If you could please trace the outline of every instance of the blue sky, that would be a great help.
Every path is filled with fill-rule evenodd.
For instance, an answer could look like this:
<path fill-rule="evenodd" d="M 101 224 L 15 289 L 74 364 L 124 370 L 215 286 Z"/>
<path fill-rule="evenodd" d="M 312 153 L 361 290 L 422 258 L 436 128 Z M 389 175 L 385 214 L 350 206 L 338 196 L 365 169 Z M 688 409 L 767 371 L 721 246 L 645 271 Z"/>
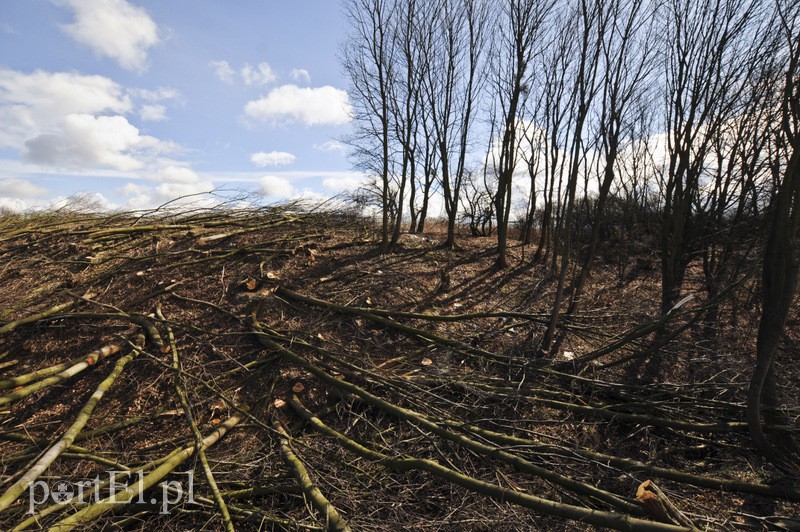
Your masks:
<path fill-rule="evenodd" d="M 347 84 L 337 60 L 337 50 L 347 28 L 338 1 L 306 0 L 291 2 L 244 0 L 1 0 L 0 5 L 0 207 L 20 209 L 49 206 L 79 192 L 94 194 L 101 205 L 116 208 L 150 208 L 176 196 L 222 187 L 243 187 L 262 191 L 270 199 L 329 196 L 358 184 L 362 176 L 352 171 L 338 140 L 349 131 Z"/>

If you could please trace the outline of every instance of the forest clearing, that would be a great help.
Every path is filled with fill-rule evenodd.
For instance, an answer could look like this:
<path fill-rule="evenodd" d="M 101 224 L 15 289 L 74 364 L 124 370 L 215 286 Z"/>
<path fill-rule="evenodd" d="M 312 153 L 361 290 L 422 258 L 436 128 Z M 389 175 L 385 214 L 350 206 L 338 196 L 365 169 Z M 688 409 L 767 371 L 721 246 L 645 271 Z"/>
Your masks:
<path fill-rule="evenodd" d="M 800 368 L 800 1 L 786 0 L 340 0 L 338 20 L 330 2 L 293 3 L 121 0 L 30 2 L 5 2 L 0 33 L 0 194 L 0 530 L 188 530 L 657 531 L 800 530 Z"/>
<path fill-rule="evenodd" d="M 380 226 L 345 211 L 313 211 L 291 206 L 99 215 L 71 211 L 5 216 L 0 220 L 0 457 L 0 529 L 284 530 L 797 530 L 800 504 L 797 476 L 764 458 L 748 435 L 746 404 L 760 312 L 757 257 L 717 300 L 708 300 L 698 265 L 689 265 L 683 290 L 696 296 L 662 316 L 657 256 L 643 248 L 601 257 L 586 285 L 580 310 L 561 316 L 554 352 L 543 355 L 536 347 L 548 324 L 557 277 L 520 242 L 509 245 L 509 268 L 497 269 L 495 240 L 463 236 L 456 251 L 443 247 L 445 231 L 402 236 L 394 254 L 379 254 Z M 786 417 L 796 421 L 800 405 L 797 383 L 798 308 L 793 306 L 777 358 Z M 106 476 L 116 470 L 117 505 L 106 499 L 107 483 L 97 489 L 101 497 L 77 496 L 77 484 Z M 798 427 L 764 424 L 769 436 L 796 435 Z M 192 501 L 188 500 L 185 479 L 192 478 Z"/>

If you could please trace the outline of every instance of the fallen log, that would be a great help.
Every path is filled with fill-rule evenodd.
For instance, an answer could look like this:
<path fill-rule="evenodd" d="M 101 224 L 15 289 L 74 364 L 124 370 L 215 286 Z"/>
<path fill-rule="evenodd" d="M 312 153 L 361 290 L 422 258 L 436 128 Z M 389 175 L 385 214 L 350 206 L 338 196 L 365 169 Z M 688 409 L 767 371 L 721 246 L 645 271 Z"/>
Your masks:
<path fill-rule="evenodd" d="M 637 506 L 616 495 L 579 481 L 548 470 L 518 456 L 493 446 L 487 445 L 442 427 L 420 414 L 385 401 L 356 385 L 337 378 L 315 366 L 293 352 L 270 339 L 263 333 L 259 332 L 258 338 L 262 345 L 278 351 L 287 358 L 300 365 L 324 382 L 346 393 L 354 396 L 394 416 L 416 425 L 472 451 L 508 464 L 519 470 L 537 476 L 574 492 L 582 494 L 603 502 L 616 509 L 632 513 L 640 511 Z M 251 316 L 252 324 L 255 330 L 260 332 L 260 326 L 255 316 Z"/>
<path fill-rule="evenodd" d="M 501 502 L 507 502 L 545 514 L 602 527 L 633 532 L 689 532 L 689 528 L 645 520 L 614 513 L 591 509 L 550 500 L 501 487 L 464 474 L 453 469 L 443 466 L 434 460 L 411 457 L 397 457 L 378 452 L 368 448 L 329 427 L 307 410 L 294 395 L 290 401 L 296 411 L 314 426 L 320 432 L 334 439 L 346 449 L 361 457 L 401 472 L 416 470 L 425 471 L 437 477 L 470 490 L 490 497 Z"/>
<path fill-rule="evenodd" d="M 45 318 L 59 313 L 69 309 L 78 304 L 79 300 L 76 299 L 66 303 L 60 304 L 38 313 L 7 323 L 0 327 L 0 335 L 11 331 L 20 326 L 30 324 Z M 91 299 L 95 294 L 88 293 L 81 297 L 85 299 Z"/>
<path fill-rule="evenodd" d="M 135 358 L 140 352 L 136 347 L 130 354 L 118 360 L 109 376 L 102 381 L 81 410 L 73 423 L 56 443 L 50 447 L 36 463 L 18 480 L 0 496 L 0 512 L 9 507 L 60 455 L 70 447 L 78 433 L 83 429 L 100 401 L 107 391 L 122 372 L 126 365 Z M 145 343 L 143 335 L 136 343 L 141 344 Z"/>
<path fill-rule="evenodd" d="M 237 412 L 210 434 L 203 439 L 200 446 L 193 444 L 171 454 L 167 460 L 148 475 L 144 476 L 141 480 L 110 496 L 86 507 L 53 525 L 49 530 L 53 532 L 66 532 L 81 527 L 85 527 L 90 523 L 121 504 L 129 503 L 140 494 L 158 483 L 181 464 L 194 455 L 197 448 L 206 449 L 214 444 L 241 421 L 242 416 Z"/>
<path fill-rule="evenodd" d="M 351 529 L 336 509 L 313 483 L 303 463 L 292 450 L 289 441 L 289 436 L 279 421 L 275 419 L 273 426 L 280 436 L 280 443 L 283 459 L 289 466 L 300 488 L 314 507 L 324 518 L 326 530 L 337 532 L 351 532 Z"/>
<path fill-rule="evenodd" d="M 62 371 L 85 362 L 91 358 L 94 364 L 101 359 L 106 358 L 118 352 L 121 347 L 116 344 L 110 344 L 77 359 L 37 370 L 32 372 L 0 381 L 0 390 L 10 389 L 26 385 Z"/>
<path fill-rule="evenodd" d="M 74 364 L 61 371 L 56 374 L 34 382 L 0 397 L 0 406 L 4 406 L 28 396 L 43 389 L 62 382 L 80 373 L 104 358 L 119 352 L 120 346 L 116 344 L 112 344 L 92 352 Z"/>

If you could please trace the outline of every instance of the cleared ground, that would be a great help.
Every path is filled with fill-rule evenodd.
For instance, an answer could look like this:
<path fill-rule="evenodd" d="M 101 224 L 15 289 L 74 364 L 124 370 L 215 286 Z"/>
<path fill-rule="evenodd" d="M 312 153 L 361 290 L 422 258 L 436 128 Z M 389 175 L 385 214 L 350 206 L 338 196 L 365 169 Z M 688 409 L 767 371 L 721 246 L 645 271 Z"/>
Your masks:
<path fill-rule="evenodd" d="M 538 359 L 535 347 L 545 328 L 555 283 L 545 263 L 531 263 L 532 248 L 512 247 L 510 270 L 495 271 L 493 239 L 463 237 L 457 251 L 441 249 L 442 234 L 403 235 L 398 253 L 379 256 L 370 223 L 352 215 L 275 208 L 239 211 L 208 210 L 179 214 L 97 216 L 65 212 L 0 218 L 0 504 L 0 527 L 159 530 L 277 529 L 430 530 L 516 530 L 653 529 L 659 511 L 647 497 L 670 503 L 661 519 L 702 529 L 798 529 L 799 484 L 760 459 L 747 438 L 743 402 L 752 365 L 758 312 L 757 288 L 749 279 L 721 302 L 717 320 L 707 321 L 699 272 L 690 271 L 686 292 L 698 294 L 656 333 L 644 327 L 658 319 L 659 289 L 657 256 L 642 253 L 597 264 L 578 313 L 564 318 L 556 359 Z M 37 479 L 54 491 L 61 480 L 72 490 L 80 480 L 131 469 L 130 504 L 102 505 L 95 500 L 39 503 L 31 517 L 27 481 Z M 780 359 L 781 382 L 796 382 L 797 313 L 793 313 Z M 185 482 L 185 471 L 194 470 L 194 504 L 182 497 L 163 514 L 161 481 Z M 792 420 L 799 413 L 797 389 L 784 390 Z M 139 497 L 137 479 L 146 478 L 154 485 Z M 653 480 L 648 495 L 636 492 L 645 480 Z"/>

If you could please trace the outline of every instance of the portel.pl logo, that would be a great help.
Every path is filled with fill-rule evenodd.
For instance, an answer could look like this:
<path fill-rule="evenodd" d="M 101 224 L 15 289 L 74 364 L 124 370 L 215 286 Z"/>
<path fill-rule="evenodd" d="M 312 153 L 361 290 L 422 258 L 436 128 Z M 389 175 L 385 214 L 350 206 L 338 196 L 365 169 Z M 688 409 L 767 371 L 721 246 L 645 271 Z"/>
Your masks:
<path fill-rule="evenodd" d="M 43 480 L 37 480 L 29 485 L 29 503 L 28 514 L 35 514 L 37 506 L 51 503 L 60 504 L 89 504 L 106 499 L 113 504 L 145 504 L 160 506 L 159 514 L 168 514 L 170 507 L 183 501 L 194 503 L 194 471 L 190 470 L 180 474 L 186 478 L 161 482 L 158 487 L 144 492 L 144 471 L 110 471 L 98 475 L 93 479 L 74 482 L 60 481 L 49 483 Z M 118 500 L 111 498 L 117 493 L 130 487 L 137 495 L 129 500 Z M 129 483 L 123 482 L 126 478 L 133 481 Z"/>

